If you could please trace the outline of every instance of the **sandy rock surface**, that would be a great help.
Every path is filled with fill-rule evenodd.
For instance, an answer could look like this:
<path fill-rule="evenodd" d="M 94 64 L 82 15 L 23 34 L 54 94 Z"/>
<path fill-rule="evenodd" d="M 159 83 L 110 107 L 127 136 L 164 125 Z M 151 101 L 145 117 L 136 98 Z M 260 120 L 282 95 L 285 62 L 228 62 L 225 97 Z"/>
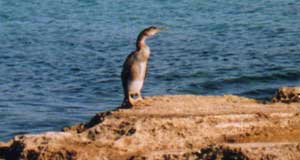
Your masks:
<path fill-rule="evenodd" d="M 230 95 L 224 96 L 205 96 L 183 95 L 175 95 L 173 96 L 162 96 L 146 97 L 145 101 L 136 107 L 128 109 L 119 109 L 115 111 L 100 113 L 93 117 L 90 122 L 83 124 L 79 124 L 69 127 L 60 132 L 50 132 L 33 135 L 18 136 L 7 143 L 0 143 L 0 157 L 13 160 L 18 158 L 34 160 L 72 159 L 85 160 L 122 160 L 159 159 L 235 159 L 240 160 L 244 159 L 283 160 L 296 160 L 300 159 L 300 103 L 270 103 L 264 104 L 255 100 Z"/>

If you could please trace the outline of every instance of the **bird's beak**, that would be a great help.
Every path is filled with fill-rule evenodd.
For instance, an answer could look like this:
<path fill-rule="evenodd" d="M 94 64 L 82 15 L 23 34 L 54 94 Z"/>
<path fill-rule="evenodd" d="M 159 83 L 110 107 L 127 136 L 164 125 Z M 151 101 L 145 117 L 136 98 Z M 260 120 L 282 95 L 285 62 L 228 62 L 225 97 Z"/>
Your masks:
<path fill-rule="evenodd" d="M 159 29 L 159 31 L 163 31 L 168 29 L 165 27 L 161 27 L 157 29 Z"/>

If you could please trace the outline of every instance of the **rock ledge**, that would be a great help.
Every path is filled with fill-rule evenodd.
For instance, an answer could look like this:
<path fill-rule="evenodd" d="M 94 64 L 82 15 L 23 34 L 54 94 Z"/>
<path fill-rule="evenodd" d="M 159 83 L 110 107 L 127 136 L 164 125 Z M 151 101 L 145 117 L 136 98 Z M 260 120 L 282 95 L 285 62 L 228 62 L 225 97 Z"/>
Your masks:
<path fill-rule="evenodd" d="M 250 159 L 280 159 L 284 160 L 291 159 L 295 160 L 300 159 L 300 105 L 296 103 L 270 103 L 264 104 L 252 99 L 229 95 L 217 96 L 173 95 L 175 96 L 162 96 L 146 97 L 145 104 L 129 109 L 119 109 L 115 111 L 99 113 L 91 119 L 89 123 L 75 125 L 67 128 L 60 132 L 48 132 L 39 134 L 18 136 L 7 143 L 0 143 L 0 159 L 3 158 L 11 160 L 23 159 L 34 160 L 51 160 L 55 159 L 66 160 L 97 160 L 118 159 L 122 160 L 149 159 L 235 159 L 239 160 Z"/>

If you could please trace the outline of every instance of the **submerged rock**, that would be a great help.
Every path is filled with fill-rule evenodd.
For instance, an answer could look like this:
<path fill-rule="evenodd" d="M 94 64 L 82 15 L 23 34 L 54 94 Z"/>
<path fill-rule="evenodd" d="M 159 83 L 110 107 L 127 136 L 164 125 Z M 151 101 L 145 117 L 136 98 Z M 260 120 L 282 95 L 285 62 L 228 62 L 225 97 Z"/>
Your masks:
<path fill-rule="evenodd" d="M 294 103 L 290 104 L 277 103 L 267 104 L 263 104 L 255 100 L 231 95 L 223 96 L 209 96 L 178 95 L 174 96 L 162 96 L 146 97 L 145 102 L 146 106 L 139 106 L 128 109 L 120 109 L 113 111 L 99 113 L 88 122 L 64 128 L 62 132 L 50 132 L 17 136 L 8 143 L 0 143 L 0 157 L 11 160 L 23 159 L 26 160 L 102 160 L 124 160 L 161 159 L 168 160 L 174 159 L 178 160 L 185 159 L 235 159 L 239 160 L 250 159 L 300 159 L 300 106 Z"/>

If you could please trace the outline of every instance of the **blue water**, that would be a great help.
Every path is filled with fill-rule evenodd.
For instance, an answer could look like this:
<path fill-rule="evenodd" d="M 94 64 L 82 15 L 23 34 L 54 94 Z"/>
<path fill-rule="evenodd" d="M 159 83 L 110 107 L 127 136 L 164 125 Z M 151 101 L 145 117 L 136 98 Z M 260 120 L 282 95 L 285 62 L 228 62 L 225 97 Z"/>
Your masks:
<path fill-rule="evenodd" d="M 152 53 L 149 65 L 149 74 L 143 90 L 143 95 L 180 94 L 215 95 L 233 94 L 262 99 L 266 99 L 271 96 L 278 87 L 300 85 L 300 0 L 185 0 L 181 1 L 167 0 L 148 1 L 144 0 L 42 0 L 0 0 L 0 140 L 7 140 L 18 134 L 35 133 L 51 130 L 59 130 L 64 126 L 86 121 L 97 112 L 112 109 L 120 104 L 122 97 L 121 81 L 119 77 L 123 61 L 128 54 L 135 49 L 134 45 L 137 34 L 144 28 L 150 25 L 155 25 L 169 29 L 148 40 Z"/>

